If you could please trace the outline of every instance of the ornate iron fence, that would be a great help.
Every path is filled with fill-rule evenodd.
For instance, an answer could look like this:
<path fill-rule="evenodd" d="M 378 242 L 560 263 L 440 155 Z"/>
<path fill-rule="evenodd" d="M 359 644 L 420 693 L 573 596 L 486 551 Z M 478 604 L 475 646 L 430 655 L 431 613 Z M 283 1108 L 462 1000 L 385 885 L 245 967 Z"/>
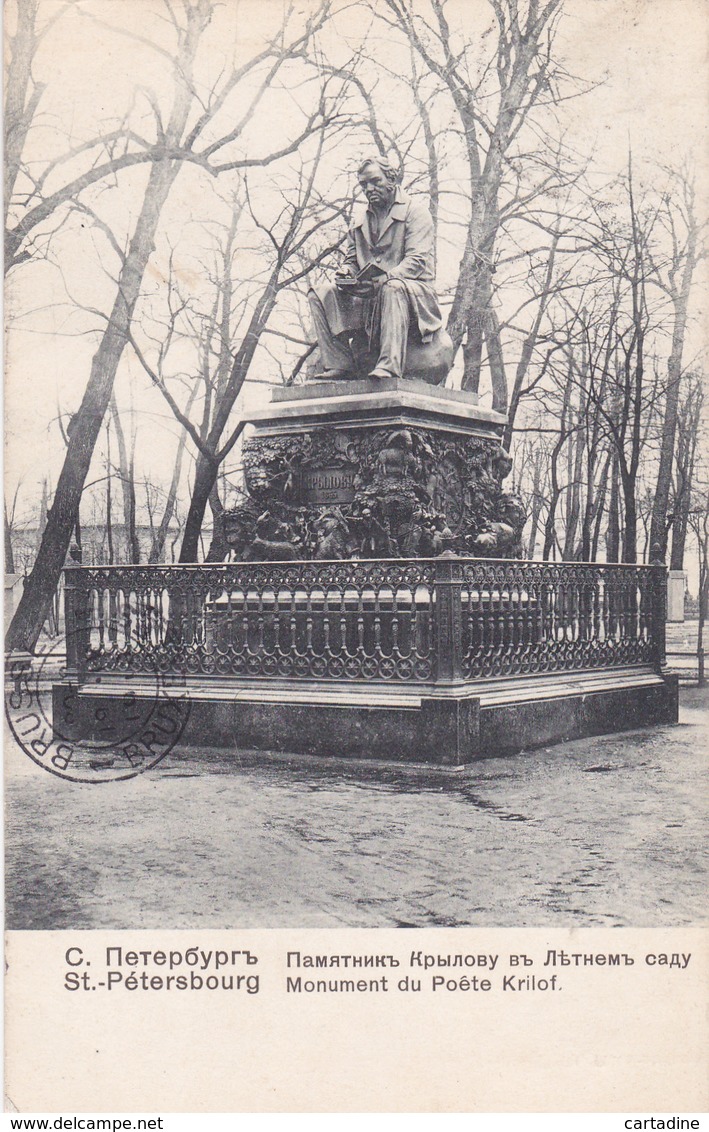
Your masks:
<path fill-rule="evenodd" d="M 363 560 L 319 562 L 238 563 L 172 566 L 71 567 L 65 571 L 68 675 L 84 682 L 103 673 L 134 675 L 157 672 L 192 677 L 452 683 L 487 677 L 664 663 L 665 569 L 661 566 L 548 563 L 479 559 L 439 558 L 422 560 Z"/>
<path fill-rule="evenodd" d="M 462 672 L 467 679 L 513 674 L 578 670 L 664 663 L 664 567 L 564 563 L 520 562 L 491 563 L 479 560 L 462 564 L 463 589 Z"/>

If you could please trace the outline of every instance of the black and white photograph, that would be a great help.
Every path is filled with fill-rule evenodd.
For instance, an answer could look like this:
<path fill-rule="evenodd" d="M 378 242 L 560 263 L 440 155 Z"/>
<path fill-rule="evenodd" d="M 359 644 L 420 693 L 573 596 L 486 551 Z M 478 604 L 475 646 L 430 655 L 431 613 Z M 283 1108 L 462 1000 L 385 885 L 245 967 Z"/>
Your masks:
<path fill-rule="evenodd" d="M 697 0 L 10 0 L 5 7 L 5 916 L 9 933 L 290 929 L 692 929 L 707 923 L 705 622 L 709 600 L 709 405 L 707 401 L 707 8 Z"/>

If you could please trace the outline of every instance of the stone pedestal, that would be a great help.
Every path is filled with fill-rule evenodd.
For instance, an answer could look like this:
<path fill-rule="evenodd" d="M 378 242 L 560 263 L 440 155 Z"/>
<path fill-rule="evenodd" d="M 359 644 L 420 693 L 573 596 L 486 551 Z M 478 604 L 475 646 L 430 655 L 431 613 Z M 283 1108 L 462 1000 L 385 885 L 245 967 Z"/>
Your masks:
<path fill-rule="evenodd" d="M 668 574 L 667 589 L 667 622 L 684 622 L 685 573 L 681 570 L 670 570 Z"/>
<path fill-rule="evenodd" d="M 512 465 L 500 442 L 505 418 L 478 405 L 475 397 L 411 379 L 322 383 L 275 390 L 269 407 L 253 414 L 243 454 L 248 499 L 225 517 L 222 555 L 237 561 L 176 566 L 74 568 L 66 574 L 66 624 L 86 627 L 68 636 L 70 679 L 54 688 L 54 725 L 94 739 L 124 708 L 127 690 L 140 701 L 152 698 L 164 679 L 189 708 L 181 742 L 228 747 L 238 761 L 242 749 L 452 766 L 574 737 L 677 720 L 677 679 L 664 673 L 665 567 L 481 560 L 520 557 L 522 505 L 501 487 Z"/>
<path fill-rule="evenodd" d="M 501 489 L 512 463 L 499 441 L 506 421 L 502 415 L 480 407 L 474 394 L 438 388 L 418 380 L 392 378 L 310 383 L 304 386 L 274 390 L 271 406 L 252 414 L 253 433 L 244 444 L 244 466 L 249 499 L 225 517 L 225 553 L 252 560 L 430 557 L 448 551 L 477 556 L 518 557 L 524 514 L 519 500 Z"/>
<path fill-rule="evenodd" d="M 449 689 L 410 687 L 392 683 L 367 684 L 347 681 L 344 687 L 316 682 L 237 680 L 193 680 L 183 685 L 186 720 L 179 744 L 199 750 L 209 745 L 229 751 L 238 767 L 245 752 L 260 751 L 338 758 L 461 767 L 479 759 L 507 755 L 581 737 L 678 721 L 678 684 L 676 675 L 661 676 L 646 667 L 593 672 L 563 673 L 471 681 Z M 117 731 L 123 724 L 127 689 L 138 705 L 155 694 L 153 681 L 136 678 L 128 685 L 118 676 L 103 676 L 100 683 L 53 685 L 53 719 L 60 734 L 100 740 L 110 726 Z M 71 719 L 65 714 L 71 704 Z"/>

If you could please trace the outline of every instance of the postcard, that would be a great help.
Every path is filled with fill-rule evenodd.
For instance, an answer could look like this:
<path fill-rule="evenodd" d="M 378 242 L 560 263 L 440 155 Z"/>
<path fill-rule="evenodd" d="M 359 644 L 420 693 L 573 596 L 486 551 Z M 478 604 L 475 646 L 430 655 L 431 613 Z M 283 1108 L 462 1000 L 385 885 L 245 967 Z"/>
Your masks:
<path fill-rule="evenodd" d="M 698 0 L 11 0 L 5 8 L 5 503 L 6 1109 L 8 1113 L 649 1113 L 665 1119 L 707 1108 L 706 615 L 709 596 L 709 478 L 706 397 L 708 11 Z"/>

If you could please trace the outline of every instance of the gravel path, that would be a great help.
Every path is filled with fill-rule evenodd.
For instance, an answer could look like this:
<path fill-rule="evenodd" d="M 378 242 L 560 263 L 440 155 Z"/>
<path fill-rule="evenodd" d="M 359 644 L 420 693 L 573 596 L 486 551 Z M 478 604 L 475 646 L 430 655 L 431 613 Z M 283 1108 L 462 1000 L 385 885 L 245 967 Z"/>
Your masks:
<path fill-rule="evenodd" d="M 680 725 L 640 730 L 620 736 L 580 740 L 512 758 L 486 760 L 455 774 L 298 760 L 229 756 L 215 751 L 175 751 L 154 770 L 129 781 L 86 786 L 59 780 L 34 765 L 9 738 L 6 763 L 7 927 L 16 929 L 95 928 L 482 926 L 677 926 L 701 921 L 707 908 L 707 871 L 701 855 L 706 827 L 706 691 L 684 689 Z"/>

